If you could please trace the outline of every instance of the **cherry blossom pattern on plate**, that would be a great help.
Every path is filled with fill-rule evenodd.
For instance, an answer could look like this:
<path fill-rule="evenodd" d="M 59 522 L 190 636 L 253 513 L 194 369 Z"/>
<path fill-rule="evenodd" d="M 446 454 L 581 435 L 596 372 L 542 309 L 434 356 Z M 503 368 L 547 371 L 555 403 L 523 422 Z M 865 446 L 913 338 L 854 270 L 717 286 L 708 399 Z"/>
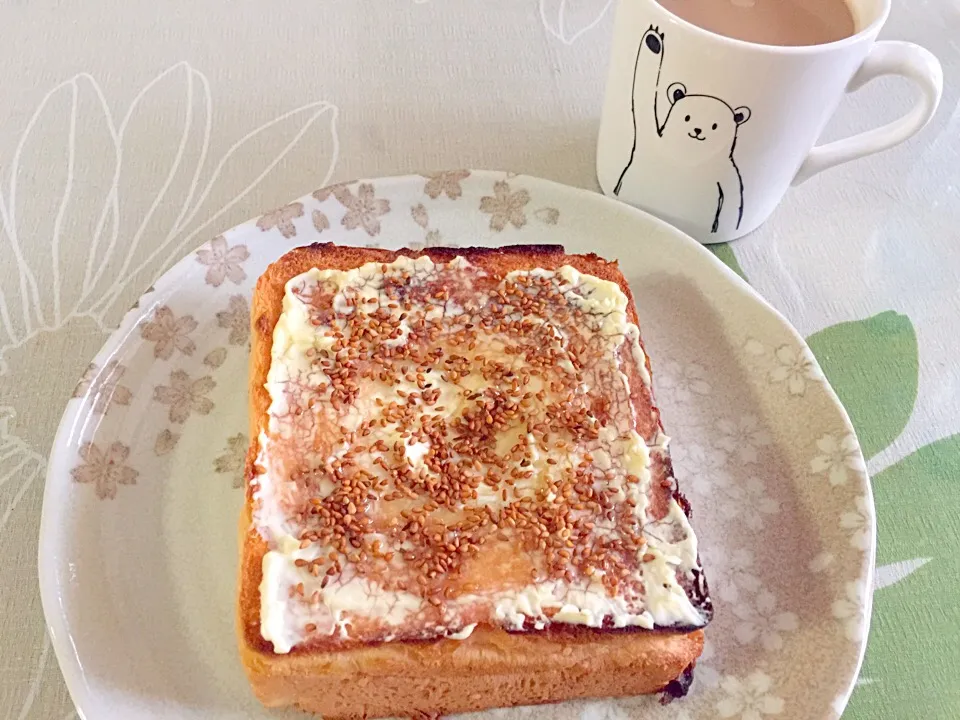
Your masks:
<path fill-rule="evenodd" d="M 209 352 L 203 359 L 203 364 L 213 369 L 219 368 L 225 361 L 227 356 L 228 350 L 224 347 L 218 347 Z"/>
<path fill-rule="evenodd" d="M 716 433 L 715 441 L 716 445 L 734 456 L 741 464 L 750 464 L 757 463 L 759 459 L 759 450 L 771 444 L 772 440 L 770 433 L 762 427 L 758 418 L 753 415 L 746 415 L 737 420 L 723 419 L 716 422 Z"/>
<path fill-rule="evenodd" d="M 172 432 L 170 429 L 163 429 L 157 436 L 154 445 L 154 453 L 159 457 L 167 454 L 174 449 L 180 438 L 180 434 Z"/>
<path fill-rule="evenodd" d="M 755 338 L 749 338 L 744 345 L 746 357 L 753 358 L 754 367 L 766 376 L 770 384 L 783 386 L 790 397 L 803 397 L 811 383 L 825 383 L 825 377 L 810 350 L 806 347 L 799 347 L 787 344 L 771 349 Z"/>
<path fill-rule="evenodd" d="M 740 502 L 751 508 L 753 512 L 747 513 L 743 520 L 746 526 L 756 530 L 760 529 L 764 523 L 763 516 L 777 516 L 781 511 L 780 500 L 768 493 L 768 482 L 758 477 L 752 477 L 741 482 L 729 494 L 738 498 Z"/>
<path fill-rule="evenodd" d="M 424 229 L 427 229 L 429 224 L 429 215 L 427 210 L 423 203 L 419 203 L 416 205 L 411 207 L 411 216 L 415 223 Z"/>
<path fill-rule="evenodd" d="M 841 514 L 839 526 L 850 535 L 850 546 L 863 551 L 869 550 L 871 543 L 872 528 L 870 519 L 871 513 L 865 496 L 858 496 L 855 500 L 855 509 Z"/>
<path fill-rule="evenodd" d="M 304 213 L 304 207 L 302 202 L 293 202 L 271 211 L 260 217 L 257 222 L 257 226 L 260 230 L 265 232 L 276 228 L 284 238 L 291 238 L 296 236 L 297 231 L 293 221 L 298 218 L 302 217 Z"/>
<path fill-rule="evenodd" d="M 460 183 L 471 175 L 467 169 L 423 174 L 427 181 L 424 188 L 424 194 L 431 199 L 437 199 L 444 195 L 453 200 L 459 199 L 462 195 L 463 191 Z"/>
<path fill-rule="evenodd" d="M 244 486 L 244 473 L 245 461 L 248 448 L 247 436 L 241 432 L 227 439 L 223 452 L 214 461 L 215 473 L 222 474 L 228 473 L 232 475 L 233 487 L 239 488 Z"/>
<path fill-rule="evenodd" d="M 128 406 L 132 399 L 133 395 L 130 389 L 125 386 L 119 384 L 126 368 L 114 359 L 107 362 L 101 370 L 94 362 L 90 364 L 73 391 L 72 398 L 81 398 L 88 395 L 94 398 L 92 409 L 94 414 L 105 415 L 113 404 Z"/>
<path fill-rule="evenodd" d="M 822 574 L 831 570 L 836 560 L 836 556 L 832 553 L 828 551 L 823 551 L 815 556 L 808 564 L 808 569 L 815 574 Z"/>
<path fill-rule="evenodd" d="M 557 715 L 558 720 L 564 720 L 568 717 L 572 720 L 631 720 L 633 715 L 627 701 L 606 699 L 591 700 L 569 703 L 568 706 L 572 713 L 568 716 L 561 710 Z"/>
<path fill-rule="evenodd" d="M 142 338 L 154 344 L 154 357 L 158 359 L 169 360 L 177 350 L 184 355 L 191 356 L 196 349 L 195 343 L 189 336 L 199 325 L 192 315 L 183 315 L 178 318 L 169 306 L 163 305 L 157 308 L 149 321 L 142 324 L 140 328 Z"/>
<path fill-rule="evenodd" d="M 720 682 L 720 676 L 713 664 L 716 654 L 715 647 L 713 642 L 708 636 L 705 640 L 702 652 L 700 658 L 698 658 L 694 674 L 694 682 L 702 684 L 707 687 L 712 688 L 718 687 Z"/>
<path fill-rule="evenodd" d="M 429 229 L 429 214 L 425 206 L 421 203 L 411 207 L 411 216 L 415 223 L 426 231 L 424 239 L 421 243 L 416 241 L 407 243 L 407 247 L 412 250 L 420 250 L 430 247 L 438 247 L 444 244 L 438 229 Z M 454 243 L 446 243 L 446 247 L 457 247 L 458 245 Z"/>
<path fill-rule="evenodd" d="M 543 706 L 521 706 L 512 708 L 500 708 L 484 711 L 471 713 L 467 713 L 461 716 L 462 720 L 539 720 Z M 556 709 L 566 708 L 570 705 L 557 705 Z M 569 720 L 566 718 L 558 718 L 558 720 Z"/>
<path fill-rule="evenodd" d="M 656 382 L 657 395 L 668 398 L 671 404 L 679 404 L 686 405 L 692 401 L 711 395 L 712 387 L 708 379 L 710 375 L 703 366 L 697 363 L 680 364 L 676 363 L 663 363 L 657 367 Z"/>
<path fill-rule="evenodd" d="M 859 476 L 866 472 L 866 467 L 855 436 L 851 432 L 839 437 L 833 434 L 824 434 L 815 442 L 819 453 L 810 462 L 810 470 L 817 474 L 825 474 L 833 487 L 847 484 L 850 471 Z"/>
<path fill-rule="evenodd" d="M 772 384 L 785 384 L 790 395 L 797 396 L 803 396 L 806 390 L 808 381 L 823 382 L 824 376 L 808 348 L 804 347 L 800 348 L 788 345 L 782 345 L 773 353 L 777 364 L 770 372 L 769 377 Z"/>
<path fill-rule="evenodd" d="M 833 616 L 842 622 L 846 636 L 851 642 L 860 643 L 864 635 L 864 611 L 867 601 L 865 585 L 862 581 L 847 581 L 844 586 L 844 596 L 836 599 L 832 605 Z"/>
<path fill-rule="evenodd" d="M 460 246 L 456 243 L 448 242 L 444 242 L 439 231 L 435 229 L 432 229 L 427 231 L 422 242 L 414 242 L 408 243 L 408 247 L 412 250 L 421 250 L 427 248 L 445 246 L 443 247 L 455 248 Z"/>
<path fill-rule="evenodd" d="M 329 219 L 323 211 L 319 210 L 314 210 L 311 215 L 312 223 L 318 234 L 330 228 L 330 224 Z"/>
<path fill-rule="evenodd" d="M 92 442 L 85 443 L 79 447 L 79 453 L 82 463 L 71 470 L 71 476 L 75 482 L 94 486 L 97 497 L 101 499 L 114 499 L 119 485 L 135 485 L 139 472 L 126 464 L 131 448 L 116 440 L 105 449 Z"/>
<path fill-rule="evenodd" d="M 357 192 L 355 196 L 349 186 L 338 186 L 328 189 L 346 210 L 341 220 L 342 226 L 349 231 L 362 228 L 371 238 L 379 234 L 381 227 L 380 218 L 390 212 L 390 201 L 384 198 L 376 198 L 374 185 L 368 183 L 360 183 L 357 187 Z"/>
<path fill-rule="evenodd" d="M 747 595 L 757 593 L 763 585 L 755 570 L 753 553 L 747 548 L 731 548 L 724 551 L 715 559 L 706 551 L 704 555 L 709 562 L 705 562 L 705 567 L 714 568 L 710 578 L 711 590 L 715 592 L 718 598 L 727 603 L 733 604 L 745 600 Z"/>
<path fill-rule="evenodd" d="M 542 207 L 533 212 L 534 216 L 541 222 L 547 225 L 557 225 L 560 217 L 560 212 L 557 208 L 549 207 Z"/>
<path fill-rule="evenodd" d="M 671 453 L 679 445 L 693 440 L 701 444 L 715 447 L 727 455 L 727 451 L 717 445 L 716 440 L 716 427 L 717 411 L 711 407 L 707 398 L 696 397 L 696 401 L 685 405 L 669 402 L 665 399 L 659 406 L 664 423 L 670 434 L 671 439 L 676 441 L 671 443 Z M 668 396 L 658 392 L 657 398 L 667 398 Z M 657 379 L 654 385 L 658 385 Z"/>
<path fill-rule="evenodd" d="M 196 257 L 198 262 L 208 267 L 205 277 L 205 282 L 214 287 L 219 287 L 228 278 L 233 284 L 240 284 L 247 276 L 242 264 L 251 256 L 245 244 L 238 244 L 231 247 L 222 235 L 213 239 L 206 245 L 197 250 Z"/>
<path fill-rule="evenodd" d="M 759 720 L 764 716 L 781 714 L 785 704 L 783 699 L 775 694 L 773 679 L 765 673 L 758 670 L 741 679 L 735 676 L 724 676 L 720 682 L 720 688 L 725 695 L 716 705 L 718 716 L 722 718 L 742 718 L 742 720 Z"/>
<path fill-rule="evenodd" d="M 238 294 L 230 297 L 226 310 L 217 312 L 216 316 L 219 327 L 229 330 L 228 342 L 233 345 L 244 346 L 249 339 L 250 329 L 250 321 L 249 306 L 246 297 Z"/>
<path fill-rule="evenodd" d="M 527 222 L 525 207 L 530 201 L 529 191 L 522 189 L 512 192 L 509 185 L 504 179 L 494 183 L 494 195 L 481 197 L 480 211 L 491 216 L 489 228 L 497 232 L 502 232 L 509 224 L 518 229 L 523 227 Z"/>
<path fill-rule="evenodd" d="M 169 421 L 181 425 L 194 413 L 201 415 L 207 415 L 214 409 L 214 402 L 205 396 L 217 385 L 211 376 L 203 376 L 193 381 L 185 370 L 175 370 L 170 373 L 170 386 L 156 386 L 154 392 L 154 399 L 162 404 L 169 406 Z"/>
<path fill-rule="evenodd" d="M 729 487 L 731 483 L 731 474 L 728 465 L 726 452 L 722 449 L 698 440 L 690 439 L 670 445 L 672 459 L 678 471 L 683 492 L 689 492 L 695 498 L 707 499 L 711 493 L 719 489 Z"/>
<path fill-rule="evenodd" d="M 797 616 L 793 612 L 784 611 L 778 607 L 776 595 L 768 591 L 762 590 L 750 600 L 741 599 L 734 607 L 734 612 L 739 620 L 734 630 L 734 636 L 741 645 L 748 645 L 758 642 L 767 651 L 774 652 L 783 649 L 783 634 L 796 631 L 799 625 Z"/>
<path fill-rule="evenodd" d="M 717 499 L 717 510 L 724 517 L 754 531 L 762 530 L 768 517 L 779 515 L 781 509 L 780 502 L 775 498 L 768 495 L 766 483 L 758 477 L 750 477 L 728 487 Z"/>
<path fill-rule="evenodd" d="M 336 193 L 345 189 L 354 183 L 349 181 L 345 182 L 337 183 L 325 186 L 314 191 L 311 195 L 316 200 L 321 203 L 325 202 Z"/>

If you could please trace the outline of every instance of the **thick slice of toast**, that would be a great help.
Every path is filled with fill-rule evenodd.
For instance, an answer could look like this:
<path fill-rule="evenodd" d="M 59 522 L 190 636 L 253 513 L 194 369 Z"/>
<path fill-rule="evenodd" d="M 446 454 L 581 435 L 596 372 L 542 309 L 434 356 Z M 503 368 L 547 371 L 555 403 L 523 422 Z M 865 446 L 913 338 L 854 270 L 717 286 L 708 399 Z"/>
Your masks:
<path fill-rule="evenodd" d="M 576 698 L 685 691 L 712 612 L 685 503 L 676 486 L 650 385 L 650 364 L 642 349 L 632 295 L 617 266 L 594 255 L 566 255 L 560 247 L 525 246 L 395 252 L 324 244 L 295 249 L 269 267 L 257 284 L 251 315 L 250 430 L 246 502 L 241 521 L 240 654 L 256 695 L 268 706 L 295 705 L 331 718 L 431 715 Z"/>

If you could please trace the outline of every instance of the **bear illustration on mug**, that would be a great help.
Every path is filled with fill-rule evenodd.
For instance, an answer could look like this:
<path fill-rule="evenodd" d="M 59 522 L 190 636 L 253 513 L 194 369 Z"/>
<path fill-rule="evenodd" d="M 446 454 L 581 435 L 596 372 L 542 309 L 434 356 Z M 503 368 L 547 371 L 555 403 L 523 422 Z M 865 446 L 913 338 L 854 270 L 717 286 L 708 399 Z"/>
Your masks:
<path fill-rule="evenodd" d="M 633 125 L 633 146 L 613 192 L 618 196 L 626 182 L 636 196 L 642 196 L 643 183 L 659 184 L 663 179 L 654 166 L 658 159 L 637 156 L 638 140 L 641 148 L 656 147 L 663 151 L 663 157 L 690 169 L 682 178 L 682 193 L 705 200 L 708 205 L 704 210 L 708 224 L 712 215 L 711 233 L 716 233 L 720 227 L 739 227 L 743 216 L 743 180 L 734 158 L 739 128 L 750 119 L 750 109 L 744 106 L 736 107 L 717 97 L 690 91 L 682 82 L 673 82 L 667 87 L 666 96 L 669 106 L 661 121 L 659 103 L 661 76 L 665 46 L 665 35 L 652 25 L 641 38 L 634 67 L 631 106 Z M 643 102 L 648 91 L 653 95 L 653 117 L 644 119 Z"/>

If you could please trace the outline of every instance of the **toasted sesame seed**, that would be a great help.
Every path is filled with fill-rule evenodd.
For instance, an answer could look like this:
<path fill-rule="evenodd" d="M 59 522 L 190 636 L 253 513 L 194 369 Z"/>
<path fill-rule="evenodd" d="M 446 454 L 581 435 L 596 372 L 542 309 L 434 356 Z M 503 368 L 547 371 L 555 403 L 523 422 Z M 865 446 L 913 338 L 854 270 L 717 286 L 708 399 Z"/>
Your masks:
<path fill-rule="evenodd" d="M 335 486 L 330 495 L 310 498 L 297 520 L 315 528 L 298 539 L 303 550 L 315 543 L 329 553 L 324 561 L 302 562 L 324 587 L 348 562 L 356 574 L 379 573 L 387 561 L 396 586 L 415 587 L 414 576 L 432 604 L 452 596 L 445 577 L 458 573 L 462 557 L 474 555 L 489 537 L 517 543 L 541 554 L 540 576 L 568 580 L 601 572 L 606 590 L 612 592 L 629 579 L 637 548 L 643 547 L 642 521 L 624 509 L 637 504 L 620 490 L 621 482 L 640 483 L 613 454 L 612 470 L 601 471 L 592 464 L 602 428 L 617 426 L 632 411 L 617 374 L 616 346 L 604 347 L 598 318 L 582 311 L 577 289 L 560 289 L 559 278 L 521 274 L 484 293 L 491 302 L 471 297 L 460 275 L 427 280 L 384 266 L 383 301 L 343 291 L 346 307 L 363 306 L 356 312 L 337 313 L 335 323 L 316 315 L 314 327 L 333 341 L 329 349 L 310 351 L 314 366 L 330 379 L 319 392 L 331 395 L 307 400 L 310 412 L 295 403 L 289 417 L 303 435 L 314 432 L 312 421 L 326 412 L 328 425 L 339 430 L 344 447 L 324 471 Z M 342 420 L 379 383 L 395 388 L 396 403 L 373 395 L 374 412 L 354 431 L 347 431 Z M 425 314 L 452 298 L 466 310 L 460 316 L 426 319 Z M 463 404 L 447 417 L 448 406 L 434 406 L 449 385 Z M 496 510 L 479 503 L 478 489 L 487 485 L 505 505 Z M 406 446 L 425 442 L 428 449 L 418 463 L 409 458 Z M 498 440 L 512 431 L 521 435 L 506 454 L 499 450 Z M 533 470 L 533 451 L 546 454 L 546 468 Z M 410 328 L 401 344 L 385 343 L 402 336 L 401 320 Z M 399 513 L 386 507 L 397 502 L 411 505 Z M 397 386 L 399 381 L 418 385 L 415 393 Z M 576 373 L 558 370 L 565 359 Z M 536 439 L 531 449 L 523 431 Z M 314 482 L 305 475 L 296 483 Z M 527 486 L 536 473 L 535 488 Z"/>

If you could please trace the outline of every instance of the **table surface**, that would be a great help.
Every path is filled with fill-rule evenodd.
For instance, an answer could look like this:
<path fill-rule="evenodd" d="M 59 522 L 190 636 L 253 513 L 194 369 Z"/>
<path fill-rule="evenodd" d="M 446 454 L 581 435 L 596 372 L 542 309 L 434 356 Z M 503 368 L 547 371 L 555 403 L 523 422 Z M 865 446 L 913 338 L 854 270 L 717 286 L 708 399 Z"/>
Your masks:
<path fill-rule="evenodd" d="M 173 261 L 216 233 L 331 180 L 452 167 L 511 169 L 595 190 L 594 152 L 612 25 L 612 0 L 508 0 L 471 4 L 446 0 L 235 2 L 108 0 L 84 3 L 0 1 L 0 253 L 0 673 L 0 718 L 70 718 L 76 716 L 45 632 L 36 580 L 36 546 L 46 459 L 63 405 L 75 383 L 127 306 Z M 960 716 L 960 433 L 960 56 L 960 4 L 955 0 L 897 0 L 883 37 L 923 43 L 943 61 L 947 85 L 939 114 L 925 132 L 897 149 L 830 171 L 792 191 L 770 221 L 752 236 L 716 250 L 806 336 L 856 425 L 873 479 L 880 535 L 873 626 L 863 673 L 845 718 L 954 718 Z M 914 93 L 904 80 L 880 80 L 846 100 L 826 132 L 829 140 L 894 118 L 906 109 Z M 84 282 L 85 268 L 117 267 L 107 293 Z"/>

